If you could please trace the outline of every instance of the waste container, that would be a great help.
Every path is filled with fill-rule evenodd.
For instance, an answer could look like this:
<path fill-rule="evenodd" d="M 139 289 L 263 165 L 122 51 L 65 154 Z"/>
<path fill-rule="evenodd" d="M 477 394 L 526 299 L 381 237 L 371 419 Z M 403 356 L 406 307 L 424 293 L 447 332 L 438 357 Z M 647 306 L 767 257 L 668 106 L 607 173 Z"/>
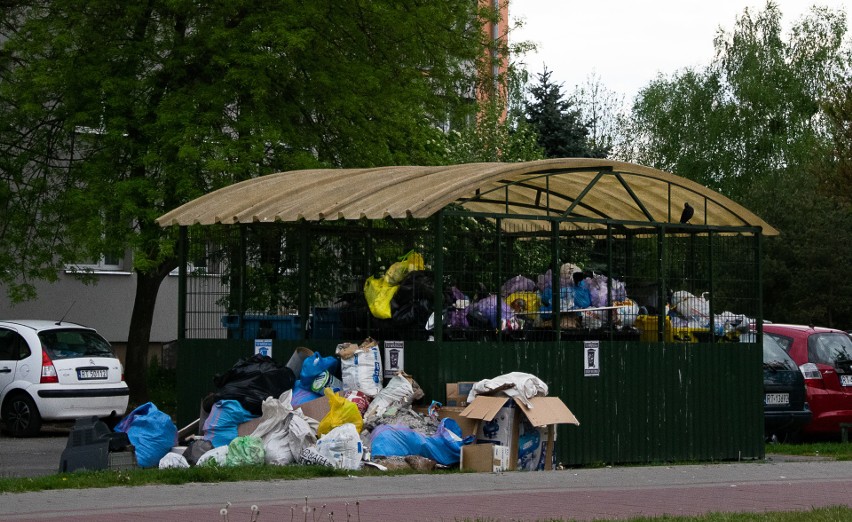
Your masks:
<path fill-rule="evenodd" d="M 336 340 L 342 338 L 342 325 L 339 308 L 323 307 L 315 307 L 312 312 L 310 324 L 311 338 L 316 339 Z"/>
<path fill-rule="evenodd" d="M 222 326 L 228 330 L 228 338 L 235 339 L 273 339 L 296 340 L 302 338 L 302 333 L 301 323 L 298 315 L 241 315 L 232 314 L 221 317 Z"/>

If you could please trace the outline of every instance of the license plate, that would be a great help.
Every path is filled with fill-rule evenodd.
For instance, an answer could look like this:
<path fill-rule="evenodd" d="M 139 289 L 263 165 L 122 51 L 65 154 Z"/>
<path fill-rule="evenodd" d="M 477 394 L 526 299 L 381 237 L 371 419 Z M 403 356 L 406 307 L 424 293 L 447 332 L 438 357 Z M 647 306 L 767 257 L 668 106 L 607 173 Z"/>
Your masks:
<path fill-rule="evenodd" d="M 840 381 L 841 385 L 846 386 L 852 386 L 852 375 L 840 375 Z"/>
<path fill-rule="evenodd" d="M 78 369 L 77 372 L 78 380 L 86 380 L 107 379 L 108 375 L 108 368 L 96 368 L 94 369 Z"/>
<path fill-rule="evenodd" d="M 765 405 L 789 405 L 789 393 L 766 393 L 765 396 Z"/>

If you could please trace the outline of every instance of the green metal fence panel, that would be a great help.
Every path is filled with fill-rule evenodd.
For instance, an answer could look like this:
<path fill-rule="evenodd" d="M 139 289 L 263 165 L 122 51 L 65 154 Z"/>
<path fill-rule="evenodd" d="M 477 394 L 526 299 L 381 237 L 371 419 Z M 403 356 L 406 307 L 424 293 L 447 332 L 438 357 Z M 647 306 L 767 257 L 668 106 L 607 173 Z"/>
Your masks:
<path fill-rule="evenodd" d="M 423 405 L 435 400 L 445 402 L 445 383 L 486 379 L 517 371 L 535 375 L 549 386 L 549 396 L 559 396 L 578 418 L 581 424 L 561 426 L 557 429 L 556 459 L 568 466 L 600 464 L 751 459 L 763 458 L 762 357 L 759 345 L 742 343 L 693 343 L 671 344 L 599 341 L 600 375 L 584 376 L 585 348 L 583 342 L 404 342 L 404 368 L 424 390 Z M 178 363 L 178 416 L 181 426 L 197 418 L 200 399 L 213 390 L 212 376 L 230 368 L 239 358 L 253 354 L 252 341 L 220 340 L 185 340 L 180 343 Z M 335 353 L 333 341 L 274 341 L 273 358 L 284 364 L 298 346 L 306 346 L 326 356 Z"/>

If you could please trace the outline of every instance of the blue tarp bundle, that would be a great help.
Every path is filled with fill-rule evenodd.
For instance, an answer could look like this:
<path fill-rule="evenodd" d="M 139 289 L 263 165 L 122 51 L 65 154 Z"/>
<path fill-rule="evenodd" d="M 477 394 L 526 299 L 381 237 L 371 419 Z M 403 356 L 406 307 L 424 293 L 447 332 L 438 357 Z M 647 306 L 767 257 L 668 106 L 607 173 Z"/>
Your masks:
<path fill-rule="evenodd" d="M 429 437 L 415 431 L 405 425 L 380 425 L 372 431 L 371 452 L 372 456 L 400 456 L 417 455 L 432 459 L 443 465 L 451 465 L 460 463 L 461 446 L 472 443 L 474 436 L 462 438 L 462 432 L 456 421 L 452 419 L 442 419 L 435 434 Z"/>

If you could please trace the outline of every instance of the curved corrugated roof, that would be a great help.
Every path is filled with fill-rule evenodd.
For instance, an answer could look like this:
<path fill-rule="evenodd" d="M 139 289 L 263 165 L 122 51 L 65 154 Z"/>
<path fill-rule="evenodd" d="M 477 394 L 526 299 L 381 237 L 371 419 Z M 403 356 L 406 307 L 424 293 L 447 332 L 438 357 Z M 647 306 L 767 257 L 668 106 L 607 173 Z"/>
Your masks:
<path fill-rule="evenodd" d="M 425 219 L 453 202 L 473 211 L 532 216 L 564 215 L 568 217 L 627 222 L 637 225 L 652 222 L 678 222 L 684 203 L 688 202 L 696 210 L 690 224 L 729 227 L 761 227 L 763 235 L 777 235 L 776 230 L 750 211 L 726 197 L 695 182 L 663 171 L 629 163 L 600 159 L 566 158 L 517 163 L 479 163 L 444 166 L 400 166 L 354 169 L 319 169 L 282 172 L 248 180 L 209 193 L 163 215 L 157 221 L 161 226 L 227 224 L 306 220 L 369 219 L 416 217 Z"/>

